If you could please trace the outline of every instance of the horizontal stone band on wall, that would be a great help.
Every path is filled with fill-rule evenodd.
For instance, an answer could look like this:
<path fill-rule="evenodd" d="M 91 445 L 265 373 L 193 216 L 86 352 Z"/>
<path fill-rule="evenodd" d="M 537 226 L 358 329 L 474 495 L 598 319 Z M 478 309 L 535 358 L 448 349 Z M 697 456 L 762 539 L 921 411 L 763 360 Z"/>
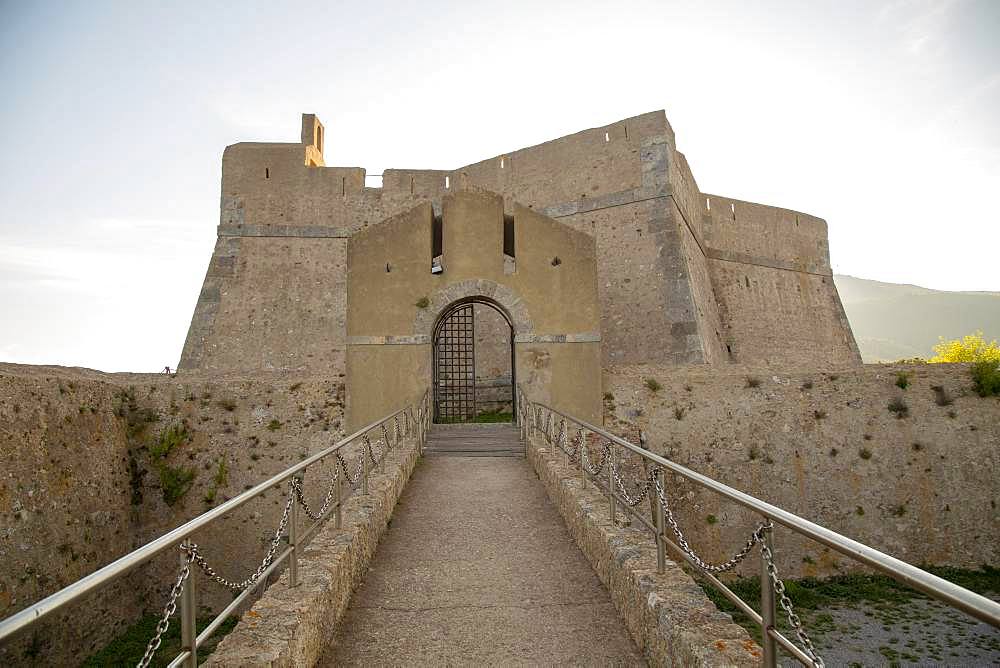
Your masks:
<path fill-rule="evenodd" d="M 589 342 L 601 342 L 601 337 L 600 333 L 594 332 L 586 332 L 584 333 L 552 334 L 519 334 L 515 335 L 515 343 L 566 343 Z"/>
<path fill-rule="evenodd" d="M 790 271 L 828 277 L 832 277 L 832 270 L 826 270 L 811 263 L 803 265 L 790 262 L 766 258 L 747 254 L 708 248 L 706 252 L 707 257 L 711 259 L 781 270 Z"/>
<path fill-rule="evenodd" d="M 242 224 L 240 225 L 218 225 L 218 233 L 219 237 L 285 237 L 308 238 L 347 238 L 352 236 L 352 231 L 347 228 L 319 226 Z"/>
<path fill-rule="evenodd" d="M 591 332 L 584 333 L 554 334 L 515 334 L 515 343 L 560 343 L 601 342 L 601 333 Z M 403 336 L 350 336 L 347 340 L 347 345 L 427 345 L 432 343 L 432 338 L 427 335 L 407 335 Z"/>
<path fill-rule="evenodd" d="M 347 345 L 429 345 L 432 341 L 430 335 L 402 335 L 400 336 L 349 336 L 347 339 Z"/>

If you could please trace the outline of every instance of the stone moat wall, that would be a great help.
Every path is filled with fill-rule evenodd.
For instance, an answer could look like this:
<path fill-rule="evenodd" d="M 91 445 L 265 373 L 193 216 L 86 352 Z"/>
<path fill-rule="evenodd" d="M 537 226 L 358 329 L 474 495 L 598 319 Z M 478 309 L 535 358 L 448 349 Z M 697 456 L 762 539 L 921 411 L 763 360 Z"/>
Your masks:
<path fill-rule="evenodd" d="M 107 374 L 85 370 L 0 364 L 0 519 L 0 618 L 9 616 L 328 445 L 343 437 L 343 383 L 341 378 L 308 379 L 260 378 L 256 380 L 132 374 Z M 137 570 L 120 585 L 98 593 L 0 649 L 0 663 L 70 664 L 81 661 L 142 615 L 160 612 L 177 571 L 178 554 L 167 552 Z M 257 567 L 278 522 L 286 492 L 275 490 L 246 505 L 193 537 L 214 567 L 225 577 L 241 579 Z M 198 573 L 199 604 L 215 611 L 231 599 L 225 590 L 204 580 Z M 167 504 L 159 467 L 193 472 L 192 482 L 172 489 L 178 496 Z M 306 476 L 307 499 L 321 503 L 327 480 L 327 467 L 317 467 Z M 163 459 L 151 452 L 172 429 L 184 435 Z"/>
<path fill-rule="evenodd" d="M 649 448 L 691 468 L 912 563 L 972 567 L 1000 563 L 999 485 L 1000 401 L 973 394 L 966 365 L 872 366 L 797 372 L 731 365 L 719 367 L 621 366 L 604 372 L 606 428 L 636 441 L 643 431 Z M 336 440 L 342 435 L 344 388 L 342 378 L 224 377 L 106 374 L 80 369 L 0 365 L 0 559 L 0 617 L 8 616 Z M 140 615 L 160 610 L 177 567 L 177 555 L 165 554 L 123 582 L 0 649 L 2 663 L 72 663 L 87 656 Z M 243 507 L 211 531 L 194 538 L 226 577 L 243 576 L 255 568 L 276 525 L 284 493 L 276 491 Z M 754 521 L 744 512 L 684 483 L 673 483 L 669 492 L 692 545 L 712 561 L 728 558 L 745 539 Z M 828 575 L 850 570 L 850 561 L 778 529 L 776 535 L 778 563 L 784 576 Z M 191 486 L 168 506 L 158 466 L 193 469 Z M 174 426 L 187 434 L 162 461 L 152 457 L 151 448 Z M 200 602 L 214 610 L 229 599 L 225 591 L 201 581 Z M 307 476 L 307 495 L 318 502 L 326 475 L 318 469 Z M 907 408 L 900 419 L 887 406 L 898 398 Z M 900 374 L 907 374 L 907 389 L 896 386 Z M 646 385 L 649 378 L 661 386 L 655 392 Z"/>
<path fill-rule="evenodd" d="M 652 366 L 623 367 L 605 372 L 605 427 L 637 443 L 641 431 L 649 449 L 705 475 L 911 563 L 975 568 L 1000 563 L 1000 446 L 1000 400 L 975 395 L 967 365 L 870 365 L 842 370 L 790 372 L 735 366 L 719 369 Z M 759 518 L 705 490 L 671 475 L 670 496 L 691 542 L 710 561 L 725 561 L 742 545 Z M 795 577 L 833 575 L 857 567 L 851 560 L 779 527 L 774 534 L 781 571 Z M 896 386 L 901 373 L 906 375 L 906 390 Z M 650 378 L 661 386 L 655 393 L 646 385 Z M 896 413 L 888 406 L 898 401 Z"/>

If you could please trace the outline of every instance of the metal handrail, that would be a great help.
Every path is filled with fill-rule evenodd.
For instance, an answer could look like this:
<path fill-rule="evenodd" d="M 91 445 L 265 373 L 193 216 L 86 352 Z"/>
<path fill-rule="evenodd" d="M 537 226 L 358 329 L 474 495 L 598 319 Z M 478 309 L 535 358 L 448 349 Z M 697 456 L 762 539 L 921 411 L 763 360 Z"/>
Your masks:
<path fill-rule="evenodd" d="M 174 529 L 0 622 L 0 643 L 80 598 L 111 583 L 170 548 L 177 545 L 216 520 L 228 514 L 271 489 L 305 472 L 307 468 L 363 438 L 370 432 L 405 415 L 411 422 L 418 438 L 421 454 L 430 422 L 427 390 L 420 400 L 366 425 L 327 448 L 278 473 L 217 507 L 203 513 Z M 228 614 L 280 564 L 291 556 L 294 569 L 296 552 L 295 537 L 290 535 L 290 545 L 277 555 L 267 569 L 222 612 Z M 224 618 L 216 618 L 208 629 L 198 635 L 194 650 L 220 625 Z M 362 453 L 365 457 L 363 493 L 367 493 L 368 453 Z M 190 658 L 192 653 L 188 649 L 173 661 L 172 666 Z M 309 537 L 329 515 L 325 515 L 305 532 Z M 297 529 L 293 520 L 289 534 Z M 292 504 L 293 511 L 298 505 L 293 497 Z M 338 499 L 337 512 L 339 521 L 340 503 Z M 397 432 L 400 439 L 405 435 L 401 432 Z M 297 549 L 303 549 L 301 540 Z M 294 488 L 288 492 L 295 495 Z"/>
<path fill-rule="evenodd" d="M 636 454 L 659 467 L 673 472 L 694 483 L 741 505 L 801 535 L 816 541 L 854 560 L 867 565 L 931 597 L 1000 629 L 1000 604 L 994 601 L 850 538 L 717 481 L 634 444 L 602 428 L 545 404 L 529 400 L 521 390 L 523 420 L 521 429 L 526 438 L 529 430 L 540 429 L 534 410 L 529 420 L 528 412 L 533 406 L 566 420 L 608 441 Z M 664 536 L 662 519 L 655 517 L 653 522 L 640 517 L 643 525 L 652 530 L 660 548 L 661 542 L 671 546 L 704 575 L 756 623 L 763 626 L 762 617 L 713 575 L 707 572 L 691 559 L 675 544 Z M 769 625 L 765 637 L 770 636 L 805 664 L 813 663 L 811 659 Z M 617 501 L 622 501 L 608 481 L 607 489 L 614 513 Z M 588 473 L 580 456 L 581 474 L 586 478 Z M 598 477 L 591 475 L 592 481 L 600 487 L 605 488 Z M 762 593 L 767 586 L 766 578 L 762 575 Z M 626 504 L 622 504 L 626 510 L 637 514 Z M 770 602 L 773 617 L 773 596 Z"/>

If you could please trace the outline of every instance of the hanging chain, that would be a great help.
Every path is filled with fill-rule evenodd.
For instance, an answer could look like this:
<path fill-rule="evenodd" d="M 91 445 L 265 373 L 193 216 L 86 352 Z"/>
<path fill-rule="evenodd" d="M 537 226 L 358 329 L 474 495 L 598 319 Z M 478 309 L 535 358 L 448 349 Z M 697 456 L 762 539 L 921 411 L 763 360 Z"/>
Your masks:
<path fill-rule="evenodd" d="M 336 484 L 339 476 L 339 472 L 335 472 L 332 477 L 330 486 L 324 499 L 324 501 L 318 512 L 313 513 L 310 506 L 304 496 L 303 484 L 300 478 L 293 478 L 293 488 L 297 501 L 308 517 L 314 520 L 320 520 L 326 513 L 329 509 L 336 491 Z"/>
<path fill-rule="evenodd" d="M 761 554 L 766 563 L 768 574 L 775 592 L 778 596 L 779 603 L 786 614 L 789 624 L 816 668 L 824 668 L 825 664 L 822 658 L 818 655 L 810 638 L 806 632 L 799 617 L 794 611 L 792 602 L 787 594 L 785 585 L 778 575 L 771 549 L 764 543 L 761 548 Z M 770 520 L 768 523 L 768 531 L 771 527 Z"/>
<path fill-rule="evenodd" d="M 652 479 L 647 479 L 641 487 L 637 486 L 638 488 L 636 497 L 632 497 L 628 492 L 619 471 L 618 467 L 611 461 L 610 469 L 616 485 L 625 501 L 629 506 L 634 508 L 646 498 L 652 485 Z"/>
<path fill-rule="evenodd" d="M 714 573 L 722 573 L 733 569 L 749 555 L 755 545 L 763 543 L 765 534 L 772 526 L 770 520 L 766 520 L 760 523 L 748 539 L 743 548 L 727 561 L 716 565 L 705 562 L 689 545 L 675 518 L 672 510 L 666 498 L 663 487 L 656 472 L 660 469 L 655 469 L 650 475 L 650 480 L 654 482 L 659 503 L 664 512 L 665 518 L 676 537 L 679 547 L 703 570 Z"/>
<path fill-rule="evenodd" d="M 178 576 L 171 590 L 161 618 L 156 625 L 155 634 L 148 644 L 145 653 L 138 663 L 136 668 L 146 668 L 161 645 L 163 636 L 169 627 L 170 619 L 176 611 L 177 605 L 177 600 L 182 593 L 185 581 L 189 578 L 191 571 L 190 567 L 194 557 L 192 551 L 187 551 L 188 557 Z M 185 544 L 181 544 L 180 549 L 186 550 Z"/>
<path fill-rule="evenodd" d="M 602 455 L 599 464 L 595 467 L 590 466 L 590 458 L 585 448 L 582 452 L 582 460 L 586 468 L 592 475 L 597 476 L 603 471 L 605 464 L 609 461 L 611 452 L 611 444 L 607 440 L 602 448 Z"/>
<path fill-rule="evenodd" d="M 210 579 L 235 592 L 243 590 L 255 583 L 270 565 L 274 559 L 288 523 L 292 505 L 296 499 L 295 489 L 297 483 L 291 482 L 288 499 L 285 505 L 278 528 L 275 532 L 266 555 L 254 573 L 242 581 L 234 582 L 226 579 L 219 575 L 207 562 L 201 553 L 197 544 L 192 542 L 186 548 L 192 559 Z"/>

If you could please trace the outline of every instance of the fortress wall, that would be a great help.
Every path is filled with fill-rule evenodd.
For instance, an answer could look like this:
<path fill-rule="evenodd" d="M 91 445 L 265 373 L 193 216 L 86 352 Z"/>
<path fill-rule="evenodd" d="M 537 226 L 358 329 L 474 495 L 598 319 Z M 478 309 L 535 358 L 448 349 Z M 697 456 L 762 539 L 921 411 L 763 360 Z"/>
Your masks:
<path fill-rule="evenodd" d="M 672 151 L 669 169 L 667 173 L 668 188 L 675 205 L 683 217 L 684 221 L 700 246 L 704 244 L 703 214 L 705 209 L 705 198 L 698 186 L 684 154 L 678 151 Z"/>
<path fill-rule="evenodd" d="M 346 330 L 346 238 L 264 238 L 244 237 L 219 240 L 199 302 L 195 316 L 182 359 L 181 369 L 198 368 L 206 370 L 309 370 L 313 373 L 343 373 Z"/>
<path fill-rule="evenodd" d="M 767 364 L 789 367 L 808 365 L 816 367 L 859 364 L 860 359 L 848 324 L 836 315 L 840 306 L 831 277 L 718 260 L 710 260 L 712 279 L 724 323 L 723 340 L 730 350 L 732 359 L 737 362 Z"/>
<path fill-rule="evenodd" d="M 200 340 L 216 351 L 228 346 L 214 332 L 213 320 L 233 279 L 225 274 L 246 237 L 254 237 L 253 244 L 276 244 L 281 237 L 301 238 L 306 249 L 316 244 L 316 257 L 324 256 L 329 239 L 342 239 L 410 209 L 421 201 L 431 202 L 439 213 L 443 196 L 467 189 L 488 189 L 503 195 L 506 214 L 516 200 L 596 238 L 603 334 L 602 355 L 604 365 L 658 361 L 714 363 L 731 359 L 726 346 L 742 361 L 792 361 L 832 346 L 828 361 L 859 359 L 836 289 L 829 282 L 827 299 L 797 298 L 800 284 L 816 283 L 809 275 L 830 276 L 825 221 L 805 214 L 701 193 L 684 155 L 675 149 L 673 133 L 662 111 L 653 112 L 452 170 L 385 170 L 381 188 L 364 188 L 364 169 L 305 166 L 316 147 L 305 144 L 237 144 L 227 148 L 223 163 L 223 196 L 220 235 L 180 368 L 197 368 Z M 313 316 L 329 307 L 313 295 L 301 300 L 307 332 L 326 331 L 327 323 Z M 757 275 L 761 288 L 753 298 L 734 289 L 735 268 L 749 265 L 743 279 Z M 766 272 L 764 268 L 807 272 L 802 280 Z M 266 282 L 258 285 L 259 298 L 276 293 Z M 792 339 L 798 343 L 783 356 L 783 342 Z M 244 354 L 240 346 L 229 346 L 234 357 Z M 316 119 L 307 119 L 311 135 Z M 809 309 L 825 309 L 818 318 Z"/>
<path fill-rule="evenodd" d="M 706 194 L 710 209 L 706 210 L 704 203 L 700 209 L 707 214 L 705 222 L 705 245 L 713 251 L 713 257 L 767 266 L 774 266 L 830 276 L 831 272 L 826 222 L 820 218 L 794 211 Z"/>
<path fill-rule="evenodd" d="M 723 328 L 716 293 L 711 280 L 709 263 L 698 240 L 684 221 L 683 216 L 671 200 L 671 207 L 678 230 L 678 237 L 682 246 L 683 257 L 686 261 L 695 319 L 698 326 L 698 341 L 701 346 L 704 362 L 711 364 L 719 364 L 730 361 L 722 338 Z"/>
<path fill-rule="evenodd" d="M 802 363 L 823 364 L 860 364 L 860 356 L 832 278 L 825 220 L 788 210 L 709 195 L 704 217 L 706 254 L 724 331 L 721 339 L 734 361 L 794 366 Z"/>
<path fill-rule="evenodd" d="M 343 379 L 320 379 L 257 373 L 254 380 L 187 374 L 176 378 L 157 374 L 109 374 L 83 369 L 0 364 L 0 471 L 0 558 L 0 618 L 5 618 L 302 459 L 343 437 Z M 178 568 L 178 550 L 169 550 L 116 585 L 92 595 L 0 649 L 0 665 L 32 664 L 26 652 L 38 652 L 38 665 L 76 665 L 144 614 L 160 614 Z M 258 566 L 283 510 L 284 494 L 269 492 L 194 537 L 212 566 L 229 579 L 242 579 Z M 183 424 L 190 437 L 164 460 L 172 467 L 189 467 L 195 474 L 190 487 L 172 507 L 164 503 L 158 471 L 148 449 L 163 431 Z M 197 574 L 199 605 L 218 611 L 232 599 L 228 592 Z M 306 497 L 313 506 L 322 499 L 330 471 L 319 465 L 307 473 Z M 122 404 L 119 394 L 130 389 L 138 411 L 150 419 L 138 419 L 131 430 L 116 411 Z M 225 462 L 225 474 L 219 479 L 219 462 Z M 353 449 L 348 460 L 357 462 Z"/>
<path fill-rule="evenodd" d="M 975 568 L 1000 561 L 1000 475 L 1000 450 L 1000 403 L 974 395 L 968 365 L 848 365 L 831 374 L 808 371 L 775 374 L 773 370 L 736 365 L 722 368 L 651 365 L 614 368 L 604 374 L 604 387 L 614 398 L 605 403 L 605 426 L 611 431 L 634 439 L 642 429 L 650 449 L 694 470 L 911 563 Z M 694 547 L 707 561 L 720 562 L 730 557 L 751 532 L 755 521 L 747 512 L 709 492 L 671 476 L 670 493 L 680 525 Z M 858 569 L 852 561 L 779 527 L 775 540 L 779 571 L 788 577 L 824 576 Z M 909 409 L 908 417 L 898 420 L 886 405 L 900 397 Z M 933 386 L 942 386 L 953 399 L 952 405 L 938 406 Z M 908 390 L 894 386 L 899 372 L 911 374 Z M 645 378 L 655 378 L 663 388 L 654 394 L 644 386 Z M 743 575 L 757 575 L 759 561 L 749 560 Z M 758 388 L 747 387 L 747 377 L 760 380 Z"/>
<path fill-rule="evenodd" d="M 525 206 L 537 208 L 607 195 L 640 187 L 642 182 L 639 152 L 644 141 L 656 136 L 667 136 L 672 143 L 673 136 L 663 112 L 653 112 L 608 125 L 587 130 L 460 168 L 452 173 L 461 178 L 459 184 L 485 188 L 514 199 Z"/>
<path fill-rule="evenodd" d="M 669 244 L 668 223 L 662 213 L 662 201 L 653 200 L 559 217 L 559 221 L 594 237 L 597 251 L 598 295 L 601 306 L 602 362 L 604 366 L 637 363 L 651 359 L 670 361 L 673 353 L 669 345 L 664 345 L 673 322 L 668 311 L 671 302 L 665 288 L 669 271 L 665 264 L 664 245 Z"/>

